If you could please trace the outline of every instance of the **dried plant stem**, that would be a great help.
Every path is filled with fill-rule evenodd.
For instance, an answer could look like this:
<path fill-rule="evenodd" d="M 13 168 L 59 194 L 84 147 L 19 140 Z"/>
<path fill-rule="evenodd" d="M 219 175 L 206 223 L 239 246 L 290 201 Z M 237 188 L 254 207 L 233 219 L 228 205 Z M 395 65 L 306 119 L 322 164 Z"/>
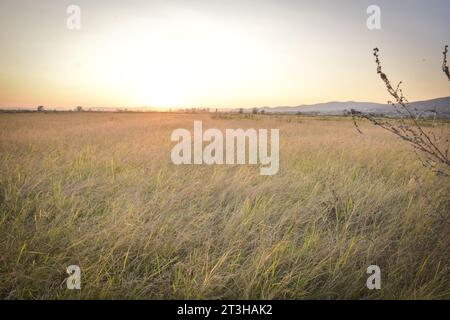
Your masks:
<path fill-rule="evenodd" d="M 424 166 L 430 168 L 438 174 L 450 177 L 450 162 L 448 154 L 449 146 L 449 140 L 444 135 L 436 136 L 432 131 L 426 132 L 419 121 L 421 114 L 412 109 L 401 88 L 401 82 L 394 88 L 386 75 L 382 70 L 382 68 L 378 53 L 380 49 L 374 48 L 373 53 L 377 67 L 377 72 L 384 83 L 388 92 L 395 100 L 389 101 L 399 116 L 399 120 L 391 120 L 378 118 L 371 114 L 366 114 L 352 109 L 351 112 L 355 126 L 360 134 L 362 132 L 356 123 L 356 118 L 361 118 L 369 120 L 373 124 L 382 128 L 396 135 L 411 144 L 414 148 L 422 153 L 420 156 L 417 152 L 418 157 Z M 444 73 L 450 78 L 446 56 L 448 46 L 445 46 L 444 54 L 443 69 Z"/>

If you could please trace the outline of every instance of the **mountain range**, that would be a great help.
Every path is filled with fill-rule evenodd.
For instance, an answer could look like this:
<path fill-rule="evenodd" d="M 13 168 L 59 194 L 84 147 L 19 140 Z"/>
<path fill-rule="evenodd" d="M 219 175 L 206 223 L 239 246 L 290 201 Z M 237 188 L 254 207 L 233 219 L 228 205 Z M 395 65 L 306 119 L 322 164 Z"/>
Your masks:
<path fill-rule="evenodd" d="M 256 108 L 260 111 L 264 110 L 265 113 L 289 113 L 319 115 L 340 115 L 347 114 L 352 109 L 364 113 L 382 114 L 388 116 L 397 116 L 399 115 L 391 104 L 385 104 L 369 102 L 357 102 L 353 101 L 341 102 L 334 101 L 330 102 L 307 105 L 270 107 L 266 107 Z M 424 117 L 434 116 L 436 114 L 440 117 L 450 118 L 450 95 L 449 97 L 445 97 L 428 100 L 411 102 L 410 105 L 410 109 L 416 113 L 414 114 L 420 114 Z"/>

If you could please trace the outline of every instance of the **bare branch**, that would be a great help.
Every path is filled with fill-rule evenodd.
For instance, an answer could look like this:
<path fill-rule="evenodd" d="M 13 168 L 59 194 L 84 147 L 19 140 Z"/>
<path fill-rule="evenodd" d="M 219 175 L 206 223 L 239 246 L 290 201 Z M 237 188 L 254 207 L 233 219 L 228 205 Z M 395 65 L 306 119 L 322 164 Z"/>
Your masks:
<path fill-rule="evenodd" d="M 431 131 L 427 132 L 420 123 L 421 113 L 416 110 L 412 110 L 408 100 L 404 95 L 401 86 L 402 82 L 399 82 L 395 88 L 391 84 L 389 79 L 382 69 L 378 48 L 374 48 L 373 53 L 377 67 L 377 72 L 384 83 L 388 92 L 394 99 L 393 101 L 388 101 L 396 112 L 399 117 L 395 120 L 378 118 L 371 114 L 365 114 L 352 109 L 351 113 L 355 127 L 359 133 L 362 133 L 356 122 L 356 118 L 365 119 L 378 126 L 394 134 L 411 145 L 415 150 L 420 152 L 422 155 L 417 154 L 419 159 L 424 166 L 429 168 L 437 174 L 450 177 L 450 161 L 448 155 L 449 142 L 441 137 L 436 135 Z M 446 57 L 448 46 L 445 46 L 444 55 L 443 70 L 450 79 L 449 71 Z"/>
<path fill-rule="evenodd" d="M 447 65 L 447 61 L 448 45 L 445 45 L 445 47 L 443 53 L 443 60 L 442 69 L 443 71 L 446 75 L 449 81 L 450 81 L 450 76 L 449 67 Z"/>

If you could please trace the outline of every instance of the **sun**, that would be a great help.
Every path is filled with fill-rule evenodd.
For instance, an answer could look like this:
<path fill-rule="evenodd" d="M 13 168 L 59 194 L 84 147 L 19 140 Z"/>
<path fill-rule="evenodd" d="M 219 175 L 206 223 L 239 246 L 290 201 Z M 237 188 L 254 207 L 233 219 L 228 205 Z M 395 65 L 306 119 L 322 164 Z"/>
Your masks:
<path fill-rule="evenodd" d="M 180 92 L 176 87 L 172 87 L 169 85 L 159 84 L 161 85 L 149 85 L 142 89 L 140 94 L 142 103 L 147 106 L 166 108 L 175 107 L 180 107 L 185 105 L 185 101 L 182 96 Z"/>

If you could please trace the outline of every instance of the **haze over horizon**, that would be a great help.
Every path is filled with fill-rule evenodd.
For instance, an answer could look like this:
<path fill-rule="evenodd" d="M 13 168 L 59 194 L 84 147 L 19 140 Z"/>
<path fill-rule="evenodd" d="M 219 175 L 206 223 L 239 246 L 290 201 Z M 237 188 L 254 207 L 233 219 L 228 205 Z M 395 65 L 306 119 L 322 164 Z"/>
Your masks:
<path fill-rule="evenodd" d="M 30 108 L 41 105 L 57 108 L 71 108 L 78 105 L 89 107 L 155 107 L 159 108 L 206 107 L 226 108 L 231 107 L 294 106 L 332 101 L 360 101 L 385 103 L 389 96 L 376 72 L 372 49 L 379 46 L 384 70 L 393 82 L 403 81 L 404 92 L 411 102 L 450 96 L 448 81 L 441 71 L 443 46 L 450 43 L 449 33 L 450 27 L 450 1 L 434 0 L 432 5 L 423 1 L 348 1 L 344 3 L 322 0 L 312 3 L 305 1 L 232 1 L 205 0 L 183 1 L 138 0 L 124 1 L 53 1 L 5 0 L 0 3 L 0 107 Z M 66 27 L 67 7 L 73 3 L 81 8 L 81 30 L 70 30 Z M 373 3 L 381 7 L 381 30 L 368 30 L 366 8 Z"/>

